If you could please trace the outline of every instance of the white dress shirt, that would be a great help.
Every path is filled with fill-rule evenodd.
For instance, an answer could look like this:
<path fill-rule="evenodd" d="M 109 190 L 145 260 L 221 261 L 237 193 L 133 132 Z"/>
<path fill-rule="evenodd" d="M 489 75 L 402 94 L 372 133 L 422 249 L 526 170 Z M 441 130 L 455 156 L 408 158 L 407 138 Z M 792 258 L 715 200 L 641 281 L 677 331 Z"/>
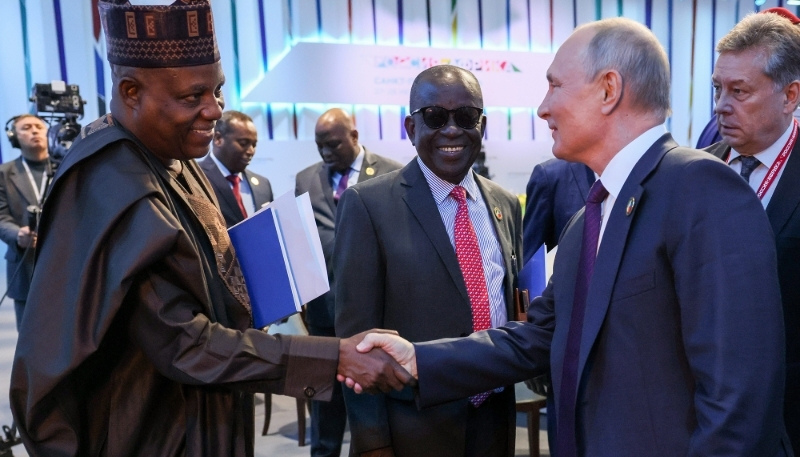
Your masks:
<path fill-rule="evenodd" d="M 357 183 L 359 178 L 365 154 L 365 150 L 363 145 L 359 145 L 360 148 L 353 162 L 348 170 L 348 175 L 347 188 L 351 187 Z M 332 184 L 333 194 L 335 195 L 340 181 L 343 175 L 342 173 L 336 172 L 332 174 Z"/>
<path fill-rule="evenodd" d="M 460 184 L 466 191 L 469 217 L 473 225 L 478 241 L 489 300 L 491 321 L 494 328 L 504 325 L 508 320 L 504 291 L 504 283 L 505 271 L 504 260 L 496 232 L 487 207 L 473 174 L 470 170 Z M 458 203 L 450 194 L 456 185 L 441 179 L 428 168 L 418 157 L 418 163 L 427 181 L 454 250 L 455 250 L 454 227 Z"/>
<path fill-rule="evenodd" d="M 256 210 L 251 188 L 249 183 L 243 173 L 238 173 L 240 180 L 240 193 L 244 207 L 247 213 L 247 217 L 252 216 Z M 225 165 L 220 162 L 212 152 L 209 155 L 215 163 L 224 177 L 230 176 L 232 174 Z M 228 181 L 230 189 L 233 189 L 233 184 Z"/>
<path fill-rule="evenodd" d="M 794 128 L 796 128 L 793 120 L 787 129 L 780 138 L 765 150 L 754 155 L 760 163 L 752 172 L 749 179 L 749 185 L 756 192 L 762 183 L 769 170 L 786 144 Z M 786 166 L 786 162 L 778 172 L 771 186 L 765 193 L 761 199 L 762 206 L 766 208 L 776 188 Z M 733 149 L 731 149 L 728 159 L 729 166 L 740 175 L 742 165 L 739 159 L 742 155 Z"/>
<path fill-rule="evenodd" d="M 599 179 L 609 194 L 601 206 L 602 222 L 598 242 L 598 251 L 602 240 L 611 210 L 633 168 L 652 145 L 668 131 L 663 124 L 652 128 L 642 134 L 627 145 L 615 155 L 607 165 Z"/>

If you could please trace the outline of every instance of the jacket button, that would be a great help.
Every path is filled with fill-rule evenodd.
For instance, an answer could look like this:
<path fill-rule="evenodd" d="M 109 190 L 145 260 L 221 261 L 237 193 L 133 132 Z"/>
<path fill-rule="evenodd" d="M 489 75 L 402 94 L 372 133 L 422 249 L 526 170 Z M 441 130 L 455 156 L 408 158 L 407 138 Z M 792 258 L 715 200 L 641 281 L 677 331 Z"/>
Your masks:
<path fill-rule="evenodd" d="M 316 392 L 314 388 L 310 387 L 306 387 L 304 390 L 304 393 L 307 398 L 313 398 Z"/>
<path fill-rule="evenodd" d="M 465 337 L 469 336 L 469 334 L 465 332 L 464 332 L 460 334 L 460 337 Z"/>

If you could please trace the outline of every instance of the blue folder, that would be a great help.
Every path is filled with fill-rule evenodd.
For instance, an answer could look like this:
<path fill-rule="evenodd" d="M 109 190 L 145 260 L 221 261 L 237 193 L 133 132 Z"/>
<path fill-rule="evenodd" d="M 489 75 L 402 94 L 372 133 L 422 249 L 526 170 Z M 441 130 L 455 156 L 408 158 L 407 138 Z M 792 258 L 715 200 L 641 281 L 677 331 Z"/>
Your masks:
<path fill-rule="evenodd" d="M 287 317 L 299 311 L 299 305 L 283 241 L 274 212 L 271 208 L 266 208 L 240 223 L 230 228 L 228 232 L 240 264 L 250 298 L 255 328 L 261 328 Z"/>
<path fill-rule="evenodd" d="M 518 287 L 521 290 L 527 289 L 531 299 L 540 295 L 546 286 L 546 276 L 545 245 L 542 245 L 539 249 L 524 266 L 522 270 L 519 272 Z"/>

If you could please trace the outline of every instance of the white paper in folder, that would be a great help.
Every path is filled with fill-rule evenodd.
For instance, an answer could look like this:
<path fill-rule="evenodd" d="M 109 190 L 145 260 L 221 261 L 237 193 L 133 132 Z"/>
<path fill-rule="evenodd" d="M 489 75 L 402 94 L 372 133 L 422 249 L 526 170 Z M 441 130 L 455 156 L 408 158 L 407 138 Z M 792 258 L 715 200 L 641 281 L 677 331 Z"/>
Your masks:
<path fill-rule="evenodd" d="M 290 191 L 280 196 L 266 206 L 273 209 L 277 217 L 280 230 L 283 237 L 292 274 L 301 304 L 307 303 L 330 290 L 321 243 L 307 192 L 297 197 Z"/>

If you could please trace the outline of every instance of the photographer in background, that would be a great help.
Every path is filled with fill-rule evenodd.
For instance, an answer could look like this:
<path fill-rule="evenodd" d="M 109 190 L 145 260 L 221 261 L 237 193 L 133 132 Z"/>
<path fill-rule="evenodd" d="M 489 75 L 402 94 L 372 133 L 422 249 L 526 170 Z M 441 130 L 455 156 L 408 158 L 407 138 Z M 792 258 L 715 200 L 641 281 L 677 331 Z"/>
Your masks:
<path fill-rule="evenodd" d="M 24 114 L 10 119 L 5 128 L 12 147 L 21 149 L 21 155 L 14 160 L 0 165 L 0 239 L 9 246 L 5 257 L 7 262 L 7 295 L 14 300 L 17 329 L 19 329 L 33 271 L 33 249 L 36 244 L 35 225 L 33 229 L 29 228 L 28 205 L 40 205 L 47 181 L 49 165 L 48 143 L 47 138 L 48 125 L 41 118 L 28 114 Z"/>

